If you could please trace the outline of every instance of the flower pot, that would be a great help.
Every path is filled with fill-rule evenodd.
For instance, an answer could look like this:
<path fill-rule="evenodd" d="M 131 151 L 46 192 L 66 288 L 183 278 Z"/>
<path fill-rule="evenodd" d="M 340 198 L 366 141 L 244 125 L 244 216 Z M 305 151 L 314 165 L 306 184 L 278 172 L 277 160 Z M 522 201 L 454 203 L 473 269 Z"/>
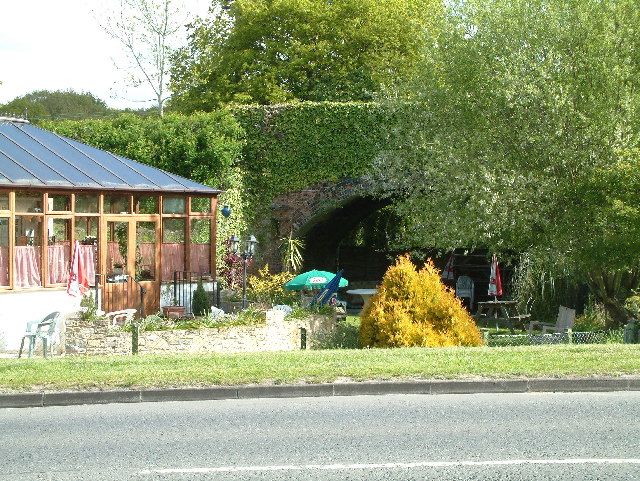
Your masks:
<path fill-rule="evenodd" d="M 178 319 L 185 316 L 185 306 L 162 306 L 164 317 L 172 319 Z"/>

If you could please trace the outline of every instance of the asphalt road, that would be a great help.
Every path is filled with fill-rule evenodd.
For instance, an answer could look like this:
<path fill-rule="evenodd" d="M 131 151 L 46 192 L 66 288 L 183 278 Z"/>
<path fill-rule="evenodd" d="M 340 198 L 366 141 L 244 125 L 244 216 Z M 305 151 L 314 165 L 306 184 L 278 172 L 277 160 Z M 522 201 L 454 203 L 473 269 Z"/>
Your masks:
<path fill-rule="evenodd" d="M 266 480 L 423 480 L 427 479 L 486 480 L 583 480 L 640 479 L 640 392 L 553 394 L 397 395 L 314 398 L 120 404 L 0 410 L 0 481 L 43 480 Z"/>

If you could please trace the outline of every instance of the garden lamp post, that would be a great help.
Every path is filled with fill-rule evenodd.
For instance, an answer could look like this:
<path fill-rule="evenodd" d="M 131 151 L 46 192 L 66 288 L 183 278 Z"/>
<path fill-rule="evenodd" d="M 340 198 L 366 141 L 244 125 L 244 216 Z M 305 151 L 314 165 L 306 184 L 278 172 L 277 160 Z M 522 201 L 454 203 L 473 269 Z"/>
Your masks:
<path fill-rule="evenodd" d="M 247 268 L 249 260 L 254 256 L 256 247 L 258 242 L 254 235 L 250 235 L 243 247 L 242 252 L 239 252 L 240 244 L 240 238 L 233 234 L 230 239 L 231 249 L 234 254 L 239 254 L 243 260 L 243 285 L 242 308 L 246 310 L 247 304 L 246 286 L 247 280 Z"/>

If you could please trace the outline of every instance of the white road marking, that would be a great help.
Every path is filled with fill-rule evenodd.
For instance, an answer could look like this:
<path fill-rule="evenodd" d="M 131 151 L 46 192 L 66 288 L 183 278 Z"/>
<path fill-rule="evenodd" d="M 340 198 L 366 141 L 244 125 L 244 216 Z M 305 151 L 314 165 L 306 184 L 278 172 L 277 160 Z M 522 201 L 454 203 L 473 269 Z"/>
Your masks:
<path fill-rule="evenodd" d="M 140 475 L 159 474 L 192 474 L 250 472 L 289 471 L 332 470 L 340 471 L 345 470 L 392 469 L 431 468 L 489 466 L 540 465 L 575 465 L 580 464 L 607 465 L 640 464 L 640 458 L 624 458 L 620 459 L 598 458 L 576 458 L 574 459 L 537 459 L 469 461 L 442 461 L 399 463 L 346 464 L 319 464 L 295 465 L 247 466 L 239 466 L 187 468 L 151 469 L 141 471 Z"/>

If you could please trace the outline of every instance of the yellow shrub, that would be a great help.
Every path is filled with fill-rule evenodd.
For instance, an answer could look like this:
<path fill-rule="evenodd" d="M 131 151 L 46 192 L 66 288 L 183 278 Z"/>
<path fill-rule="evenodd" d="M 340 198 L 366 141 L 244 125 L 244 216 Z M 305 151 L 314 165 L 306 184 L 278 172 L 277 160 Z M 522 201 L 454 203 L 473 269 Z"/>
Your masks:
<path fill-rule="evenodd" d="M 267 305 L 284 304 L 293 304 L 298 298 L 298 294 L 284 289 L 284 284 L 294 277 L 291 273 L 286 272 L 275 274 L 270 274 L 268 263 L 263 268 L 259 270 L 257 276 L 250 276 L 248 280 L 249 292 L 249 296 L 256 302 Z"/>
<path fill-rule="evenodd" d="M 473 319 L 452 292 L 440 281 L 440 273 L 430 259 L 419 272 L 407 256 L 402 256 L 386 272 L 378 292 L 367 305 L 361 317 L 360 342 L 362 347 L 443 346 L 477 346 L 482 344 L 482 336 Z"/>

